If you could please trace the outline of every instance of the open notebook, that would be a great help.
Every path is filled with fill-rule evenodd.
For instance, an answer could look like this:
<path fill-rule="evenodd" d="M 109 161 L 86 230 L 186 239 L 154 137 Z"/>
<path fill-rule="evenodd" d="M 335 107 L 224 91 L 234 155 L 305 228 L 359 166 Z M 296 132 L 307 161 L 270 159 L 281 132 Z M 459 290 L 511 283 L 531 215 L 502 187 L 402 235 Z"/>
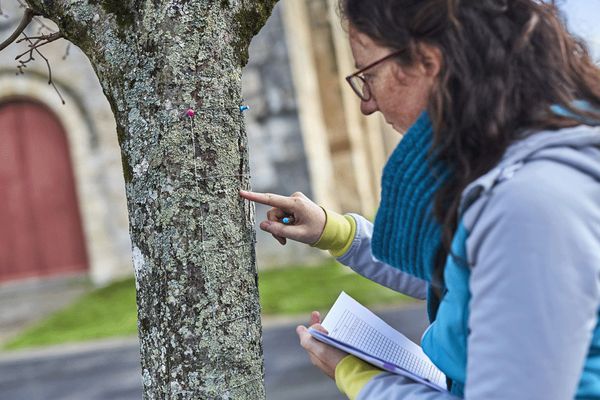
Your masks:
<path fill-rule="evenodd" d="M 330 333 L 326 335 L 309 327 L 310 335 L 323 342 L 329 344 L 387 371 L 413 379 L 439 391 L 446 391 L 446 377 L 430 360 L 418 345 L 414 343 L 401 333 L 397 331 L 344 292 L 342 292 L 325 318 L 322 322 L 322 326 Z"/>

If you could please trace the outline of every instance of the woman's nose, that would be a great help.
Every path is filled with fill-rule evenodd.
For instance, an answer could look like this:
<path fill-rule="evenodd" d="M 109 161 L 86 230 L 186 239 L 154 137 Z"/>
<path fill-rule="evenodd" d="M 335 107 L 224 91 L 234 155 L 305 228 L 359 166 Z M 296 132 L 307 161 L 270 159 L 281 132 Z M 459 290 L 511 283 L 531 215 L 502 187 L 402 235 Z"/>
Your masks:
<path fill-rule="evenodd" d="M 378 110 L 376 102 L 372 97 L 370 100 L 366 101 L 361 101 L 360 107 L 361 111 L 364 115 L 369 115 L 373 113 Z"/>

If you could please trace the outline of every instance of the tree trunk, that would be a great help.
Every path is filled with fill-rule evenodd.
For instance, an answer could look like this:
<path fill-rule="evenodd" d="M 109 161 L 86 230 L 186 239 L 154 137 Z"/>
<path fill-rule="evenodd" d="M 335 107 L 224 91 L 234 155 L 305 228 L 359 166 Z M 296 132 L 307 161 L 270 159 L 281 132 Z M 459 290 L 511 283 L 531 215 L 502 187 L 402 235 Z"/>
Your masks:
<path fill-rule="evenodd" d="M 254 249 L 253 208 L 239 199 L 238 190 L 249 186 L 247 143 L 241 110 L 241 70 L 247 59 L 247 45 L 268 17 L 276 0 L 83 0 L 28 0 L 30 6 L 55 22 L 67 38 L 82 49 L 91 60 L 115 115 L 123 161 L 137 289 L 138 321 L 145 399 L 264 399 L 261 331 Z M 196 111 L 193 119 L 185 114 L 188 108 Z"/>

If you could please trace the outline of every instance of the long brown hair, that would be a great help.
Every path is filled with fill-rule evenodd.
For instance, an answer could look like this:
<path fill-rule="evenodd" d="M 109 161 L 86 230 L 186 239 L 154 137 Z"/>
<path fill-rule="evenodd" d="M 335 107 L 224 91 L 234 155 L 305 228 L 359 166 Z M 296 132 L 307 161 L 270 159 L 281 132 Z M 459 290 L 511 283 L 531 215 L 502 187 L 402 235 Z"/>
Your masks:
<path fill-rule="evenodd" d="M 423 43 L 440 48 L 442 55 L 442 68 L 429 101 L 428 111 L 434 127 L 434 147 L 436 156 L 451 169 L 452 175 L 435 194 L 434 214 L 443 227 L 442 248 L 434 269 L 434 277 L 443 287 L 443 269 L 457 223 L 460 194 L 468 184 L 496 165 L 509 145 L 529 132 L 542 129 L 557 129 L 578 124 L 577 120 L 559 116 L 551 112 L 551 105 L 559 105 L 581 117 L 600 121 L 600 69 L 593 63 L 583 42 L 568 34 L 555 3 L 530 0 L 339 0 L 341 16 L 355 29 L 367 35 L 377 43 L 393 50 L 408 48 L 397 60 L 402 65 L 411 65 L 419 59 L 418 44 Z M 574 100 L 587 101 L 591 107 L 586 110 L 575 109 Z"/>

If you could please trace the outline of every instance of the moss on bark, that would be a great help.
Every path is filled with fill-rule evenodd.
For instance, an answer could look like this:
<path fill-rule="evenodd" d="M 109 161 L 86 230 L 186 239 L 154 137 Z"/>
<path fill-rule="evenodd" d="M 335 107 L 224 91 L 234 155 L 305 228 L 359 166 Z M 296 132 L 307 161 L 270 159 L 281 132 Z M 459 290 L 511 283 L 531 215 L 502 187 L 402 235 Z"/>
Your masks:
<path fill-rule="evenodd" d="M 135 14 L 133 11 L 129 0 L 89 0 L 91 4 L 100 5 L 105 12 L 114 16 L 120 31 L 125 32 L 133 27 L 135 20 Z"/>
<path fill-rule="evenodd" d="M 260 31 L 271 14 L 274 6 L 278 0 L 263 0 L 265 1 L 253 2 L 251 7 L 238 9 L 233 18 L 236 25 L 235 28 L 239 34 L 233 44 L 235 51 L 239 58 L 240 66 L 246 66 L 249 56 L 248 51 L 248 47 L 252 38 Z"/>

